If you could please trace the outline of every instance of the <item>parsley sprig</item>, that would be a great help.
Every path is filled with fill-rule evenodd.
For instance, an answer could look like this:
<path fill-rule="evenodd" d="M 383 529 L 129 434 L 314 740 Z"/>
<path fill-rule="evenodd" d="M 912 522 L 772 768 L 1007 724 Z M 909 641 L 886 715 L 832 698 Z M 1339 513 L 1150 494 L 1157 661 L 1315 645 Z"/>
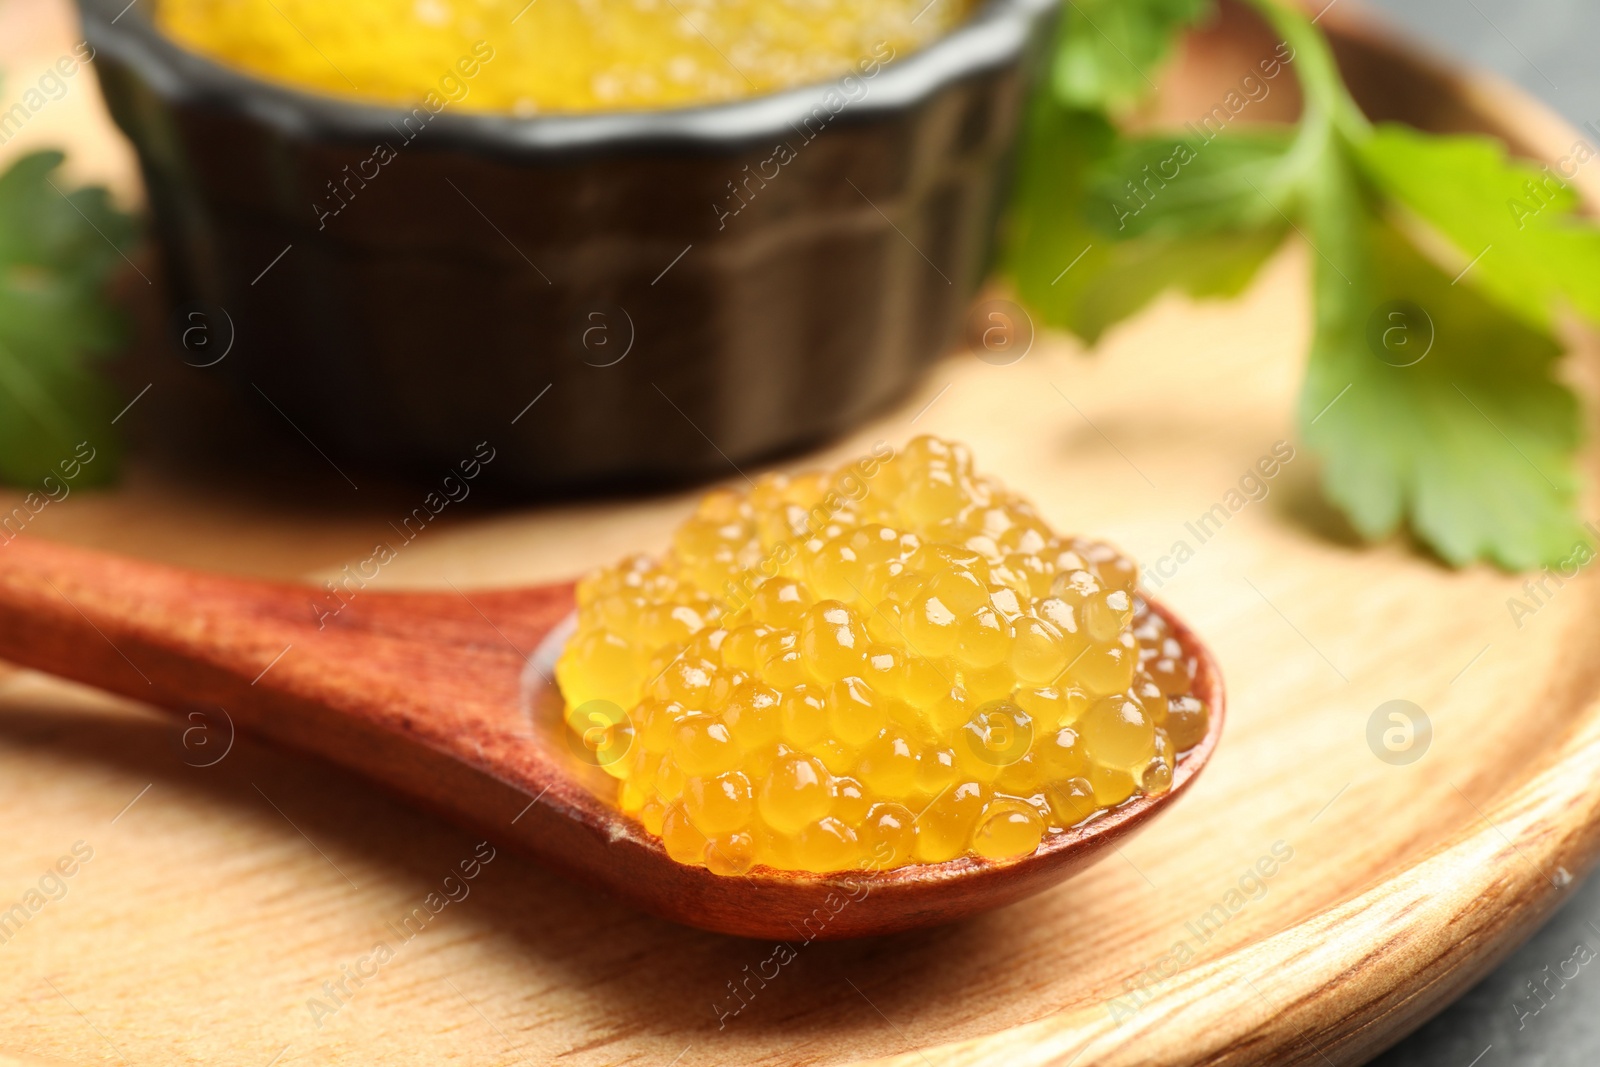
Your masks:
<path fill-rule="evenodd" d="M 1249 0 L 1283 40 L 1278 54 L 1300 82 L 1305 106 L 1295 126 L 1232 124 L 1218 132 L 1193 125 L 1167 134 L 1125 133 L 1116 120 L 1151 92 L 1149 74 L 1185 28 L 1208 13 L 1210 0 L 1072 0 L 1066 5 L 1052 74 L 1032 100 L 1006 267 L 1023 301 L 1048 322 L 1091 342 L 1170 287 L 1201 297 L 1237 295 L 1291 230 L 1311 245 L 1314 330 L 1298 412 L 1302 437 L 1321 460 L 1324 491 L 1368 540 L 1388 536 L 1404 523 L 1442 558 L 1458 566 L 1481 558 L 1515 570 L 1558 562 L 1585 539 L 1575 514 L 1580 405 L 1555 375 L 1562 351 L 1555 325 L 1565 311 L 1600 320 L 1600 229 L 1576 215 L 1577 197 L 1548 171 L 1514 158 L 1492 137 L 1431 135 L 1399 124 L 1370 124 L 1345 88 L 1324 35 L 1303 13 L 1283 0 Z"/>
<path fill-rule="evenodd" d="M 113 207 L 104 188 L 70 188 L 58 172 L 63 154 L 47 150 L 23 156 L 0 175 L 0 482 L 28 487 L 57 472 L 59 464 L 72 458 L 79 443 L 88 440 L 102 459 L 82 469 L 83 482 L 103 482 L 115 476 L 116 438 L 111 422 L 117 411 L 115 394 L 98 367 L 99 357 L 113 350 L 122 336 L 122 323 L 107 297 L 107 280 L 123 263 L 121 248 L 132 246 L 135 222 Z"/>

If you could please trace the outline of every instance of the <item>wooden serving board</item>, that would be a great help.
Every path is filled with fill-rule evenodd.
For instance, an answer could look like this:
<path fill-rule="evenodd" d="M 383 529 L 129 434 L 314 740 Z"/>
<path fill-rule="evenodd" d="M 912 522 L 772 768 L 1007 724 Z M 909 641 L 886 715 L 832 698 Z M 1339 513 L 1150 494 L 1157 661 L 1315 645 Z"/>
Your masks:
<path fill-rule="evenodd" d="M 791 466 L 836 462 L 925 430 L 969 441 L 983 466 L 1030 493 L 1056 526 L 1104 534 L 1154 566 L 1186 540 L 1193 552 L 1159 591 L 1216 649 L 1232 693 L 1227 730 L 1213 764 L 1182 803 L 1099 867 L 1043 896 L 964 924 L 876 941 L 803 945 L 779 968 L 771 945 L 714 936 L 645 918 L 501 848 L 468 887 L 407 940 L 395 928 L 480 849 L 477 839 L 320 765 L 191 723 L 26 672 L 0 668 L 0 907 L 44 901 L 0 946 L 0 1061 L 21 1063 L 460 1064 L 1133 1064 L 1358 1063 L 1395 1040 L 1487 970 L 1569 894 L 1600 848 L 1600 669 L 1593 630 L 1600 590 L 1592 574 L 1567 583 L 1519 627 L 1506 606 L 1525 581 L 1480 568 L 1452 573 L 1401 542 L 1360 548 L 1316 497 L 1314 460 L 1295 444 L 1291 412 L 1308 329 L 1305 253 L 1287 250 L 1241 302 L 1204 306 L 1170 298 L 1116 333 L 1091 360 L 1062 339 L 1041 337 L 1021 362 L 996 367 L 957 352 L 909 402 L 859 433 Z M 191 447 L 152 452 L 114 493 L 77 492 L 36 517 L 28 533 L 238 573 L 319 578 L 366 556 L 421 491 L 347 484 L 306 448 L 272 476 L 215 470 Z M 382 572 L 384 587 L 489 586 L 563 577 L 665 539 L 691 496 L 530 508 L 454 507 Z M 1499 130 L 1528 153 L 1563 156 L 1576 136 L 1504 86 L 1442 75 L 1339 22 L 1342 54 L 1371 107 L 1445 128 Z M 6 148 L 67 142 L 77 177 L 101 177 L 136 199 L 135 174 L 85 71 Z M 0 11 L 6 101 L 69 47 L 73 27 L 58 0 L 11 0 Z M 1248 69 L 1258 47 L 1228 22 L 1169 79 L 1173 115 Z M 137 439 L 181 440 L 183 381 L 133 360 L 128 396 L 154 383 L 121 425 Z M 1431 743 L 1414 763 L 1385 762 L 1368 743 L 1369 720 L 1391 700 L 1413 701 L 1432 721 Z M 1202 542 L 1191 528 L 1281 441 L 1297 448 L 1262 498 L 1237 509 Z M 1591 396 L 1597 350 L 1581 337 L 1571 371 Z M 156 287 L 130 280 L 135 299 L 149 304 Z"/>

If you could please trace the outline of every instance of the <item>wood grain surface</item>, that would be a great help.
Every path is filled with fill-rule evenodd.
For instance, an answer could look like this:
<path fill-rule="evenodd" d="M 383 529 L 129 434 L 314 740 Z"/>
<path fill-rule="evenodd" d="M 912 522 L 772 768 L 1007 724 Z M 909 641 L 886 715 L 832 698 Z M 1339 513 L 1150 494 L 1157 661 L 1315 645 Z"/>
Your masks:
<path fill-rule="evenodd" d="M 138 705 L 17 670 L 0 675 L 0 913 L 38 891 L 46 902 L 0 944 L 0 1056 L 17 1063 L 460 1064 L 1152 1064 L 1357 1063 L 1402 1035 L 1494 963 L 1567 895 L 1600 848 L 1600 666 L 1592 630 L 1600 589 L 1588 573 L 1558 588 L 1519 626 L 1506 606 L 1527 580 L 1479 568 L 1452 573 L 1401 541 L 1362 548 L 1315 496 L 1315 460 L 1303 451 L 1203 543 L 1188 529 L 1281 440 L 1295 445 L 1291 411 L 1308 329 L 1305 252 L 1289 248 L 1240 302 L 1196 305 L 1171 297 L 1113 334 L 1091 359 L 1062 339 L 1042 336 L 1021 362 L 996 367 L 956 352 L 900 410 L 790 467 L 836 462 L 925 430 L 969 441 L 983 466 L 1030 494 L 1055 526 L 1105 535 L 1153 566 L 1186 539 L 1195 552 L 1157 591 L 1217 652 L 1231 691 L 1228 730 L 1210 767 L 1180 805 L 1097 867 L 1049 893 L 965 923 L 875 941 L 800 944 L 780 966 L 770 943 L 713 936 L 645 917 L 501 848 L 484 864 L 481 840 L 329 768 L 240 737 L 209 767 L 222 741 Z M 270 577 L 324 577 L 367 555 L 425 490 L 345 480 L 289 434 L 281 459 L 245 473 L 187 436 L 212 404 L 199 372 L 136 352 L 121 369 L 130 397 L 153 386 L 120 424 L 150 455 L 115 492 L 77 491 L 33 520 L 29 534 L 195 566 Z M 469 589 L 559 579 L 666 538 L 691 496 L 524 507 L 454 506 L 382 571 L 381 588 Z M 1342 51 L 1369 106 L 1451 128 L 1500 129 L 1525 150 L 1560 157 L 1576 136 L 1502 86 L 1435 75 L 1347 27 Z M 83 72 L 13 143 L 71 142 L 78 176 L 103 176 L 132 200 L 136 178 Z M 72 25 L 53 0 L 5 0 L 0 17 L 6 100 L 71 44 Z M 1380 760 L 1366 739 L 1375 708 L 1403 698 L 1431 717 L 1432 744 L 1409 765 Z M 1230 82 L 1241 43 L 1208 40 L 1170 81 L 1172 114 Z M 452 871 L 479 857 L 468 894 L 430 913 Z M 1596 349 L 1579 336 L 1570 373 L 1592 401 Z M 130 299 L 152 309 L 155 286 L 130 279 Z M 160 339 L 161 313 L 149 310 L 144 333 Z M 401 927 L 421 907 L 420 933 Z"/>

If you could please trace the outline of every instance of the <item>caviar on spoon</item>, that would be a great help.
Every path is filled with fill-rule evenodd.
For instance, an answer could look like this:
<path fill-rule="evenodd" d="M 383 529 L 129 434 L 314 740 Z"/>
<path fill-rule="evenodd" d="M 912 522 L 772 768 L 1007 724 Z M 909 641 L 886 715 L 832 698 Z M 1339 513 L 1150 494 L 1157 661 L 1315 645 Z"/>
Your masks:
<path fill-rule="evenodd" d="M 1030 855 L 1045 841 L 1140 796 L 1159 796 L 1171 788 L 1178 756 L 1205 738 L 1209 708 L 1194 690 L 1200 662 L 1137 594 L 1137 565 L 1106 544 L 1056 535 L 1027 501 L 975 471 L 966 447 L 925 435 L 896 454 L 886 446 L 831 473 L 762 476 L 750 489 L 707 494 L 660 559 L 635 555 L 578 583 L 578 626 L 556 668 L 570 727 L 616 781 L 615 803 L 661 841 L 673 859 L 735 876 L 755 868 L 832 872 L 940 863 L 966 855 L 999 862 Z"/>

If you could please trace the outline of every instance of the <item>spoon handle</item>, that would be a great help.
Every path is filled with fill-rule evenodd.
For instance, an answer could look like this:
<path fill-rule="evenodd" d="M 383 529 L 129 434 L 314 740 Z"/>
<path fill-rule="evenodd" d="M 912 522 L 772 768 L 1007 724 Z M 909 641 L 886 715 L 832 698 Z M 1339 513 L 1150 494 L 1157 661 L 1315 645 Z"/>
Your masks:
<path fill-rule="evenodd" d="M 211 575 L 18 536 L 0 547 L 0 658 L 180 712 L 223 709 L 230 724 L 359 773 L 465 823 L 513 842 L 565 869 L 603 882 L 613 840 L 601 805 L 559 772 L 537 735 L 522 685 L 527 656 L 574 609 L 572 584 L 465 593 L 380 593 L 350 585 L 331 591 L 320 587 Z"/>
<path fill-rule="evenodd" d="M 0 547 L 0 658 L 176 711 L 221 709 L 241 727 L 388 782 L 396 778 L 395 751 L 407 750 L 431 765 L 441 759 L 470 764 L 537 789 L 545 767 L 530 750 L 522 680 L 526 657 L 572 608 L 571 585 L 465 593 L 380 593 L 349 584 L 332 589 L 201 573 L 18 536 Z"/>
<path fill-rule="evenodd" d="M 328 588 L 207 574 L 24 537 L 0 545 L 0 658 L 175 711 L 224 712 L 230 725 L 345 767 L 469 823 L 501 825 L 549 788 L 552 801 L 569 793 L 537 738 L 522 681 L 527 657 L 574 607 L 571 583 L 503 590 L 384 593 L 349 584 Z M 531 849 L 547 852 L 548 837 L 574 833 L 570 820 L 538 812 L 510 828 Z"/>
<path fill-rule="evenodd" d="M 0 545 L 0 659 L 169 708 L 204 702 L 234 701 L 305 625 L 296 623 L 295 612 L 309 613 L 310 596 L 295 597 L 295 587 L 198 573 L 22 536 Z"/>

